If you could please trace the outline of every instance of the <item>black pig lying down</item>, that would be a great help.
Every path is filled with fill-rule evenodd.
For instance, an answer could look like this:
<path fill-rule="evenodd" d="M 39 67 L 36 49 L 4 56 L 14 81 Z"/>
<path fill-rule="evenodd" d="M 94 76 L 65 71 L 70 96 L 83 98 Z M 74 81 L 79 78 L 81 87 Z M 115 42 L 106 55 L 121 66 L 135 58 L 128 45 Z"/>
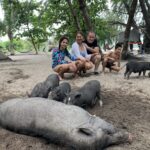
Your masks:
<path fill-rule="evenodd" d="M 31 93 L 32 94 L 28 94 L 29 97 L 39 97 L 48 98 L 48 95 L 51 90 L 59 85 L 59 78 L 57 74 L 52 74 L 50 75 L 49 75 L 45 81 L 40 83 L 37 83 L 33 89 Z"/>
<path fill-rule="evenodd" d="M 101 150 L 104 148 L 114 144 L 119 144 L 129 142 L 130 136 L 127 132 L 120 131 L 114 128 L 114 126 L 110 124 L 98 117 L 93 116 L 83 109 L 79 107 L 71 105 L 67 105 L 56 101 L 35 97 L 37 98 L 17 99 L 13 99 L 3 103 L 0 106 L 0 125 L 4 128 L 8 129 L 21 134 L 25 134 L 35 136 L 40 136 L 46 139 L 50 142 L 65 145 L 67 148 L 77 150 Z"/>
<path fill-rule="evenodd" d="M 77 106 L 84 107 L 88 106 L 93 107 L 96 103 L 98 99 L 101 107 L 103 103 L 102 104 L 101 95 L 101 89 L 100 82 L 96 80 L 91 80 L 86 83 L 79 89 L 75 91 L 71 91 L 67 96 L 64 102 L 67 104 L 75 105 Z"/>
<path fill-rule="evenodd" d="M 126 70 L 124 74 L 125 79 L 127 75 L 127 78 L 128 80 L 132 72 L 135 73 L 139 73 L 139 77 L 143 71 L 143 76 L 145 76 L 146 71 L 149 70 L 150 70 L 150 62 L 141 62 L 135 61 L 131 61 L 127 63 L 126 66 Z"/>
<path fill-rule="evenodd" d="M 69 83 L 68 82 L 64 82 L 62 83 L 51 91 L 49 95 L 51 95 L 49 97 L 54 100 L 63 102 L 66 97 L 67 94 L 70 93 L 71 89 L 71 87 Z"/>

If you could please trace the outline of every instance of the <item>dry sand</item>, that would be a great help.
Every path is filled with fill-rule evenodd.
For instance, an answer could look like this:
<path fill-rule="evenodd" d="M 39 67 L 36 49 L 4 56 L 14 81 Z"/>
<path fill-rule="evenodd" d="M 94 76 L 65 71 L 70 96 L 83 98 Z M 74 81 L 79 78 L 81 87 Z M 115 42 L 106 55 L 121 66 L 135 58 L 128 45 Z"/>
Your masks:
<path fill-rule="evenodd" d="M 119 73 L 111 73 L 107 72 L 96 76 L 91 73 L 88 73 L 87 76 L 72 79 L 70 75 L 66 75 L 66 81 L 70 83 L 74 87 L 80 87 L 86 82 L 90 80 L 95 79 L 100 81 L 102 86 L 102 96 L 104 103 L 103 109 L 97 105 L 92 109 L 88 109 L 89 112 L 97 115 L 118 127 L 123 128 L 133 134 L 135 138 L 131 145 L 125 144 L 108 148 L 106 149 L 113 150 L 150 150 L 150 78 L 144 77 L 136 78 L 137 74 L 132 74 L 130 81 L 123 78 L 124 69 Z M 51 68 L 50 57 L 51 56 L 43 54 L 37 55 L 27 55 L 23 54 L 25 55 L 12 56 L 13 62 L 0 62 L 0 102 L 6 101 L 11 98 L 26 96 L 26 91 L 30 92 L 36 83 L 43 81 L 47 76 L 53 72 Z M 59 146 L 47 143 L 45 140 L 35 137 L 30 137 L 25 135 L 21 135 L 8 131 L 4 129 L 0 128 L 0 150 L 62 150 L 66 149 Z M 126 64 L 123 61 L 122 64 Z"/>

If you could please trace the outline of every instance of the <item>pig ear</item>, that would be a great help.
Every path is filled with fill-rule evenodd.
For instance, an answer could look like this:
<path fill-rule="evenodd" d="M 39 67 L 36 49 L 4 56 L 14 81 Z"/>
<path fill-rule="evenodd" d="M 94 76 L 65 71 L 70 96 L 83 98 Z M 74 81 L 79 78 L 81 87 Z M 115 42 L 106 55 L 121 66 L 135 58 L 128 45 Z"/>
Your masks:
<path fill-rule="evenodd" d="M 79 93 L 75 95 L 75 98 L 80 98 L 81 97 L 81 93 Z"/>

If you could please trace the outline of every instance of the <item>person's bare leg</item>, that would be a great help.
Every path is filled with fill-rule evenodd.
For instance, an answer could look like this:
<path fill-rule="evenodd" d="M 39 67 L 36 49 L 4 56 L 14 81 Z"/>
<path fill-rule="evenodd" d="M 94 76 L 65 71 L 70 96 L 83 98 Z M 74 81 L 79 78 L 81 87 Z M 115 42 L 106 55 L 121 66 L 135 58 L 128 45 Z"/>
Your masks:
<path fill-rule="evenodd" d="M 64 68 L 62 67 L 60 67 L 58 71 L 58 73 L 60 80 L 63 80 L 64 76 Z"/>
<path fill-rule="evenodd" d="M 75 64 L 77 68 L 76 75 L 78 72 L 80 76 L 81 75 L 81 71 L 84 70 L 85 66 L 85 62 L 80 60 L 77 60 L 75 63 Z"/>
<path fill-rule="evenodd" d="M 61 79 L 62 81 L 62 79 L 59 74 L 59 69 L 63 66 L 59 65 L 57 66 L 53 69 L 58 75 L 60 81 Z"/>
<path fill-rule="evenodd" d="M 122 69 L 121 68 L 116 66 L 112 66 L 111 69 L 117 72 L 118 72 Z"/>
<path fill-rule="evenodd" d="M 102 63 L 102 72 L 106 73 L 105 72 L 105 70 L 107 63 L 108 59 L 106 58 L 105 57 Z"/>
<path fill-rule="evenodd" d="M 95 66 L 94 71 L 96 73 L 98 73 L 98 69 L 100 64 L 101 59 L 101 55 L 96 55 L 93 59 L 95 60 L 91 62 L 93 62 Z"/>
<path fill-rule="evenodd" d="M 85 70 L 89 70 L 93 67 L 93 63 L 89 61 L 90 62 L 86 62 L 85 65 Z"/>
<path fill-rule="evenodd" d="M 68 64 L 61 64 L 63 65 L 59 65 L 54 68 L 54 71 L 58 73 L 59 78 L 61 81 L 64 77 L 64 73 L 67 72 L 68 72 L 69 68 L 68 69 Z"/>
<path fill-rule="evenodd" d="M 75 62 L 73 62 L 67 65 L 69 65 L 69 71 L 67 72 L 72 73 L 74 73 L 74 77 L 78 76 L 77 75 L 77 68 L 75 64 Z"/>

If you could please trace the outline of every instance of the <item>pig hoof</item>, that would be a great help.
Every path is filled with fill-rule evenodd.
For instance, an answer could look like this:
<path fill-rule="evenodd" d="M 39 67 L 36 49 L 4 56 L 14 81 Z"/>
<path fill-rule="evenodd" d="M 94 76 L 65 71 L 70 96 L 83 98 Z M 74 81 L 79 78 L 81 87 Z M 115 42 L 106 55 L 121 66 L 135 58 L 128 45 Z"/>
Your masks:
<path fill-rule="evenodd" d="M 103 102 L 101 100 L 99 102 L 101 108 L 103 106 Z"/>
<path fill-rule="evenodd" d="M 129 132 L 128 138 L 128 142 L 131 144 L 133 140 L 133 135 L 130 133 Z"/>

